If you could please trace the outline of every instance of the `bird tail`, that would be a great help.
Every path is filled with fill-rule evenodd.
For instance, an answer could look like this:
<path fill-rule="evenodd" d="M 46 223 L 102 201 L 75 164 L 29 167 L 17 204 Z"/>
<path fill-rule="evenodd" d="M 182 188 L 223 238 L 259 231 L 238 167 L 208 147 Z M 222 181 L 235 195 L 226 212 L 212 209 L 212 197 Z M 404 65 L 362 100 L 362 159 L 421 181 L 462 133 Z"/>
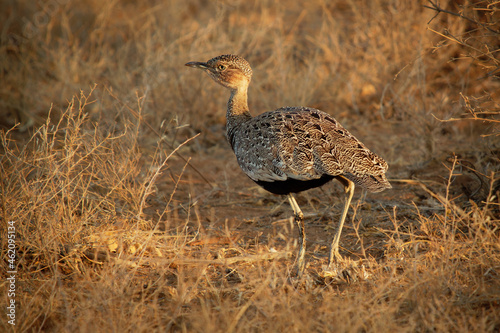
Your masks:
<path fill-rule="evenodd" d="M 372 175 L 366 174 L 362 175 L 344 174 L 344 176 L 350 180 L 356 184 L 354 185 L 360 186 L 370 192 L 374 192 L 374 193 L 383 191 L 383 190 L 392 188 L 390 183 L 384 174 L 378 175 Z"/>

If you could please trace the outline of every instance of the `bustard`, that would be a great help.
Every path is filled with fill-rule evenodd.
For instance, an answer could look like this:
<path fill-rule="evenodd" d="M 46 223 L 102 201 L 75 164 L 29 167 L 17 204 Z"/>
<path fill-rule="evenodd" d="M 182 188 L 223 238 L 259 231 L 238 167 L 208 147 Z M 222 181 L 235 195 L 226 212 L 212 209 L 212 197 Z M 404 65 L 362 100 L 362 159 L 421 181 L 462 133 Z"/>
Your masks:
<path fill-rule="evenodd" d="M 227 138 L 236 156 L 238 164 L 248 177 L 268 191 L 275 194 L 287 195 L 294 213 L 294 217 L 299 229 L 299 250 L 297 258 L 298 277 L 302 275 L 305 265 L 304 259 L 306 246 L 306 240 L 303 214 L 292 193 L 300 192 L 312 188 L 321 186 L 333 179 L 337 179 L 345 188 L 345 201 L 339 224 L 331 245 L 328 266 L 332 267 L 334 260 L 340 260 L 339 243 L 341 233 L 354 191 L 355 185 L 361 186 L 371 192 L 378 192 L 392 187 L 384 174 L 389 166 L 383 159 L 373 153 L 332 117 L 328 114 L 316 109 L 305 107 L 286 107 L 263 113 L 255 117 L 250 114 L 247 101 L 247 91 L 252 75 L 252 69 L 246 60 L 236 55 L 221 55 L 204 62 L 187 62 L 186 66 L 202 69 L 215 81 L 231 91 L 227 107 Z"/>

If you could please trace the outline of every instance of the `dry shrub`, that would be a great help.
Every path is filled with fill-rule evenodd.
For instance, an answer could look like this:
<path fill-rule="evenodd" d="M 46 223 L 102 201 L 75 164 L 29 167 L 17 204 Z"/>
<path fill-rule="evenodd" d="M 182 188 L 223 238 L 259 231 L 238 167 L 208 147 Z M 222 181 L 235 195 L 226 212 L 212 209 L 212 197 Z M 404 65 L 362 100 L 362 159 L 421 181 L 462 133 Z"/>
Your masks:
<path fill-rule="evenodd" d="M 12 137 L 17 128 L 1 132 L 2 150 L 2 221 L 2 255 L 6 258 L 7 244 L 7 221 L 14 221 L 16 251 L 15 266 L 18 273 L 18 295 L 23 295 L 22 289 L 39 289 L 18 298 L 19 306 L 28 316 L 17 321 L 21 331 L 44 323 L 47 318 L 43 313 L 59 302 L 52 293 L 59 286 L 55 282 L 62 276 L 71 276 L 80 281 L 91 281 L 86 279 L 95 278 L 92 267 L 110 259 L 108 253 L 142 254 L 159 251 L 146 245 L 158 223 L 143 213 L 149 206 L 148 197 L 155 192 L 155 180 L 166 168 L 168 160 L 179 148 L 167 150 L 162 138 L 158 138 L 158 144 L 153 156 L 142 158 L 138 141 L 141 115 L 139 102 L 138 120 L 115 123 L 105 121 L 93 122 L 89 111 L 96 102 L 93 87 L 88 93 L 82 92 L 71 100 L 66 110 L 55 122 L 50 111 L 44 125 L 40 126 L 27 142 L 21 145 Z M 166 201 L 163 214 L 169 210 L 170 201 Z M 177 184 L 171 183 L 172 196 Z M 31 302 L 39 297 L 45 301 Z M 100 112 L 92 112 L 95 117 Z M 149 230 L 144 234 L 140 230 Z"/>

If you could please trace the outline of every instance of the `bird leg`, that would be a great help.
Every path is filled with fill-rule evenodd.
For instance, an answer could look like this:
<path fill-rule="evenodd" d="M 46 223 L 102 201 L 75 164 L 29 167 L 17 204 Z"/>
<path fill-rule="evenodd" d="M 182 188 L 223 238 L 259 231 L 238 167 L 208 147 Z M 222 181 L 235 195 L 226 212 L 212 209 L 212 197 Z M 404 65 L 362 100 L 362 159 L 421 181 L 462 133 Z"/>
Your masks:
<path fill-rule="evenodd" d="M 297 257 L 297 261 L 298 277 L 300 278 L 304 272 L 305 264 L 304 260 L 305 256 L 306 240 L 305 236 L 304 217 L 302 212 L 293 195 L 288 193 L 288 198 L 291 206 L 294 212 L 294 219 L 298 226 L 299 232 L 299 247 L 300 245 L 299 252 Z"/>
<path fill-rule="evenodd" d="M 333 264 L 334 258 L 337 260 L 341 260 L 342 258 L 339 252 L 339 244 L 341 232 L 343 227 L 348 210 L 353 196 L 355 186 L 353 182 L 343 177 L 339 176 L 337 179 L 344 185 L 345 195 L 345 201 L 343 210 L 337 230 L 332 242 L 330 251 L 328 267 L 331 268 Z"/>

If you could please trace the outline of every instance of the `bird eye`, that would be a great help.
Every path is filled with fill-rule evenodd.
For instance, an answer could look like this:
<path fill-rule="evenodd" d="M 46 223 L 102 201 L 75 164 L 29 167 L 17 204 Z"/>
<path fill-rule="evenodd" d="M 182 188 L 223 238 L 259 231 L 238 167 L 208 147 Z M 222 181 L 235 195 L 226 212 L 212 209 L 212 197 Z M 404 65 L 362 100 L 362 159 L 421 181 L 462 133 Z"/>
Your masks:
<path fill-rule="evenodd" d="M 226 66 L 222 64 L 219 64 L 217 67 L 218 70 L 222 71 L 226 69 Z"/>

